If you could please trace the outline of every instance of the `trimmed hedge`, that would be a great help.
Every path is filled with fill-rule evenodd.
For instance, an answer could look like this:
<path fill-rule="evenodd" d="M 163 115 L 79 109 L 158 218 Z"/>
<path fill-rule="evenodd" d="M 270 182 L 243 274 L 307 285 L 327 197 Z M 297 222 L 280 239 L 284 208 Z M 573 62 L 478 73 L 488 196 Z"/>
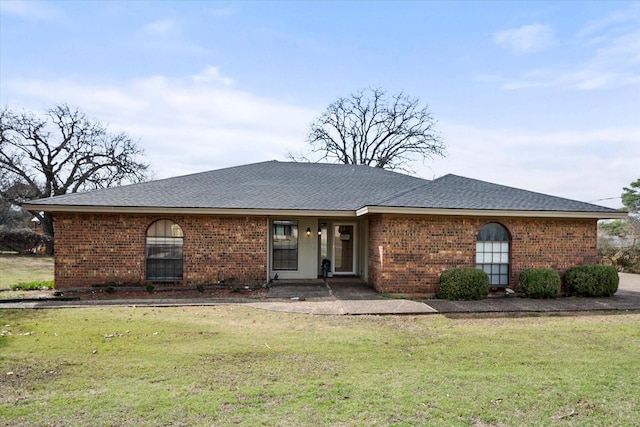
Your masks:
<path fill-rule="evenodd" d="M 479 300 L 486 297 L 490 291 L 490 280 L 488 274 L 480 269 L 461 267 L 444 271 L 439 278 L 440 287 L 436 294 L 436 298 L 452 300 Z"/>
<path fill-rule="evenodd" d="M 549 268 L 530 268 L 523 270 L 519 277 L 519 283 L 520 287 L 526 296 L 530 298 L 556 298 L 560 292 L 561 286 L 561 278 L 556 270 Z"/>
<path fill-rule="evenodd" d="M 619 283 L 619 277 L 616 268 L 612 266 L 602 265 L 582 265 L 568 268 L 565 273 L 565 282 L 568 287 L 570 292 L 582 296 L 589 296 L 593 297 L 606 296 L 611 296 L 617 291 Z"/>

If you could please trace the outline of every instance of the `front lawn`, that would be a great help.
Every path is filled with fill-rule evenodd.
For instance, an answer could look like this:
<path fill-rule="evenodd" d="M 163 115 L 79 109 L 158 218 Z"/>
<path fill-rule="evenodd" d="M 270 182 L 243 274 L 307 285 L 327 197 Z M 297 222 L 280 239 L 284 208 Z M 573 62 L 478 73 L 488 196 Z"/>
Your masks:
<path fill-rule="evenodd" d="M 262 311 L 240 306 L 213 307 L 52 309 L 48 310 L 0 310 L 0 424 L 11 426 L 113 426 L 117 425 L 196 426 L 258 425 L 267 426 L 432 426 L 568 426 L 637 425 L 640 413 L 640 313 L 557 317 L 506 317 L 450 318 L 442 316 L 318 316 Z"/>
<path fill-rule="evenodd" d="M 54 279 L 54 264 L 53 257 L 48 257 L 32 255 L 22 255 L 0 254 L 0 289 L 5 289 L 17 284 L 39 281 L 50 281 Z"/>

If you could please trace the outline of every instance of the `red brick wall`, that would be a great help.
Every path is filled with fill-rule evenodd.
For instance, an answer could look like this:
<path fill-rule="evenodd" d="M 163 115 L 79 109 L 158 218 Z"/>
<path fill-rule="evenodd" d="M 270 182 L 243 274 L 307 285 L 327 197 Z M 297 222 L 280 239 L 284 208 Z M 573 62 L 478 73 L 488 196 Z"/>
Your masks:
<path fill-rule="evenodd" d="M 228 217 L 206 216 L 191 216 L 184 219 L 184 270 L 188 284 L 200 284 L 215 283 L 221 280 L 231 283 L 251 285 L 265 283 L 267 276 L 267 247 L 268 229 L 266 217 Z"/>
<path fill-rule="evenodd" d="M 60 289 L 112 284 L 117 285 L 145 285 L 145 241 L 147 226 L 159 219 L 169 219 L 180 225 L 184 232 L 183 263 L 183 285 L 191 286 L 214 283 L 223 280 L 239 284 L 256 284 L 265 280 L 267 273 L 267 217 L 170 216 L 136 215 L 79 214 L 55 213 L 54 218 L 55 240 L 55 285 Z"/>
<path fill-rule="evenodd" d="M 184 285 L 216 283 L 221 280 L 239 284 L 258 284 L 267 278 L 267 217 L 169 216 L 141 215 L 69 214 L 60 213 L 53 215 L 56 235 L 55 277 L 57 289 L 112 284 L 145 284 L 145 234 L 148 226 L 157 219 L 170 219 L 179 224 L 184 231 Z M 511 234 L 510 286 L 515 287 L 521 270 L 530 267 L 553 267 L 561 272 L 573 265 L 597 262 L 596 243 L 596 220 L 577 220 L 526 218 L 497 218 L 371 215 L 369 219 L 368 280 L 378 291 L 405 294 L 432 294 L 436 291 L 439 275 L 446 269 L 459 266 L 475 267 L 475 238 L 483 224 L 496 221 L 504 225 Z"/>
<path fill-rule="evenodd" d="M 510 250 L 510 287 L 517 287 L 519 274 L 527 267 L 552 267 L 561 273 L 570 266 L 585 263 L 592 264 L 597 262 L 596 241 L 597 220 L 525 218 L 489 218 L 467 217 L 411 216 L 376 215 L 369 218 L 369 282 L 380 292 L 419 295 L 429 295 L 437 292 L 439 275 L 445 270 L 454 267 L 475 267 L 475 250 L 476 236 L 482 226 L 489 222 L 499 222 L 509 230 L 512 238 Z"/>
<path fill-rule="evenodd" d="M 384 255 L 381 260 L 380 249 L 381 247 L 383 251 L 385 246 L 384 223 L 381 215 L 371 215 L 368 219 L 368 252 L 367 256 L 368 264 L 368 277 L 367 279 L 368 283 L 378 290 L 384 292 L 383 282 L 384 266 Z"/>

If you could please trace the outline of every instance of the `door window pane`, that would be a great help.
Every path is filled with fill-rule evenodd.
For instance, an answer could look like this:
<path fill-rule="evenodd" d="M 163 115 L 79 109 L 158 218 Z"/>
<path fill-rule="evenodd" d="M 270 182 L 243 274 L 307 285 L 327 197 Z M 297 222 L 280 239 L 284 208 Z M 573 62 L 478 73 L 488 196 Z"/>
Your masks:
<path fill-rule="evenodd" d="M 354 272 L 354 242 L 355 238 L 353 225 L 336 225 L 334 228 L 334 263 L 335 261 L 334 271 L 338 273 L 350 273 Z"/>

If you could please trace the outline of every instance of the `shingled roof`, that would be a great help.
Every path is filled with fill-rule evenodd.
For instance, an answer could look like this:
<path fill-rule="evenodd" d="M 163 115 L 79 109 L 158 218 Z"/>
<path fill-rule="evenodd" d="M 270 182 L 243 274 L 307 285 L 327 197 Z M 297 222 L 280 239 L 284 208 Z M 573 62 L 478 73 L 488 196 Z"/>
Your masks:
<path fill-rule="evenodd" d="M 582 216 L 609 218 L 624 216 L 620 211 L 587 203 L 542 194 L 448 174 L 432 181 L 367 166 L 269 161 L 131 185 L 30 201 L 23 206 L 30 210 L 96 212 L 182 210 L 206 213 L 213 210 L 234 211 L 316 211 L 357 214 L 379 211 L 410 211 L 417 214 L 419 210 L 483 211 L 511 211 L 573 213 Z"/>

